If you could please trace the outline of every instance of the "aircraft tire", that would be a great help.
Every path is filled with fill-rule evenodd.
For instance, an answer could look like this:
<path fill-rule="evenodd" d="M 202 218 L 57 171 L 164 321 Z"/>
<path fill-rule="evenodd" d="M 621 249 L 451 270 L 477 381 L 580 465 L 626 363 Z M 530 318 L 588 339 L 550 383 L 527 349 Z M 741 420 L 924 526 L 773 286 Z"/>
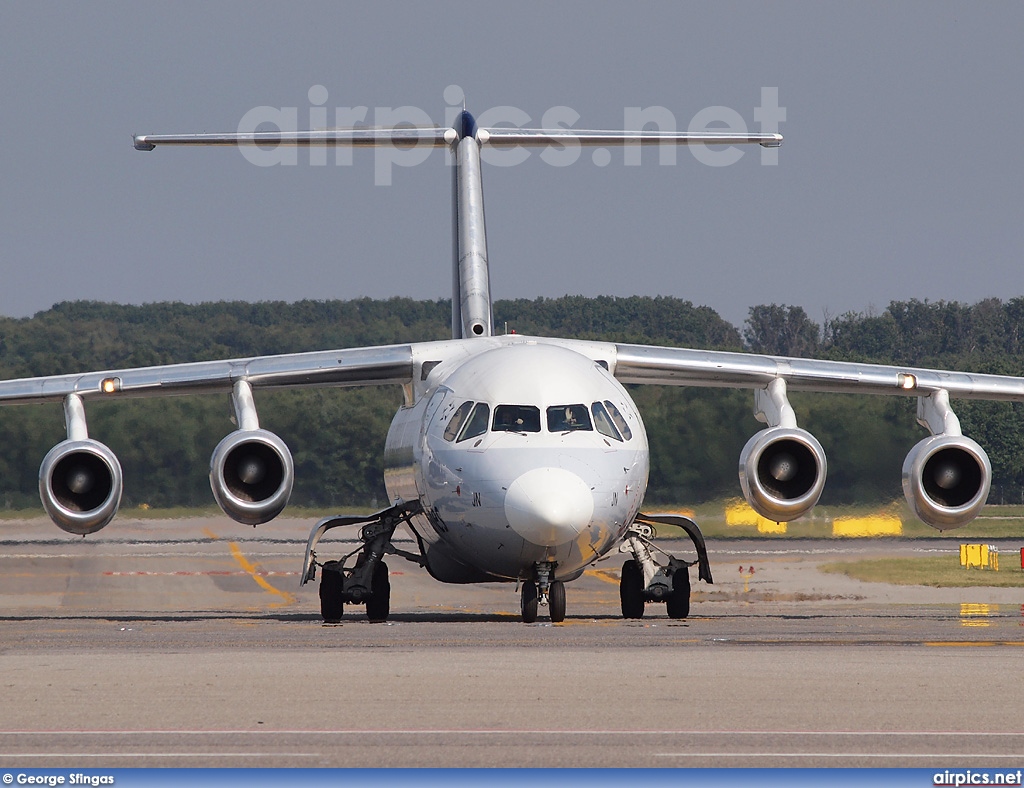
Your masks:
<path fill-rule="evenodd" d="M 550 620 L 554 623 L 559 623 L 564 621 L 566 613 L 566 593 L 564 581 L 554 581 L 550 584 L 549 591 L 549 606 Z"/>
<path fill-rule="evenodd" d="M 643 619 L 645 606 L 644 591 L 644 583 L 642 570 L 635 560 L 629 559 L 622 564 L 620 582 L 620 599 L 622 616 L 626 619 Z"/>
<path fill-rule="evenodd" d="M 369 621 L 373 623 L 381 623 L 387 621 L 390 611 L 390 584 L 388 566 L 381 560 L 374 569 L 372 581 L 372 593 L 366 602 L 366 610 Z"/>
<path fill-rule="evenodd" d="M 321 579 L 319 589 L 321 604 L 321 613 L 325 623 L 335 624 L 341 621 L 344 609 L 343 594 L 343 585 L 342 562 L 338 561 L 328 561 L 321 567 Z"/>
<path fill-rule="evenodd" d="M 691 587 L 688 568 L 676 569 L 672 576 L 672 583 L 673 589 L 672 593 L 666 601 L 666 605 L 668 617 L 672 619 L 685 619 L 689 616 Z"/>
<path fill-rule="evenodd" d="M 521 609 L 522 619 L 524 623 L 534 623 L 537 619 L 539 598 L 536 584 L 532 581 L 523 582 L 521 598 Z"/>

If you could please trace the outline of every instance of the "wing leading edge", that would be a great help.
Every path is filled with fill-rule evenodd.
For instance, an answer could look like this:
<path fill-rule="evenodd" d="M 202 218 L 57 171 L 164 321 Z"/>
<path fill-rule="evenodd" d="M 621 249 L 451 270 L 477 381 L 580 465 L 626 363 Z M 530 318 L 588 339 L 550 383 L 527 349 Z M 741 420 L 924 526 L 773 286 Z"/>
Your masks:
<path fill-rule="evenodd" d="M 789 389 L 812 392 L 918 396 L 926 397 L 944 390 L 953 398 L 1013 401 L 1024 401 L 1024 378 L 921 368 L 784 357 L 667 347 L 617 344 L 615 376 L 624 383 L 763 389 L 776 380 L 783 380 Z"/>
<path fill-rule="evenodd" d="M 337 387 L 411 383 L 413 377 L 414 353 L 413 344 L 321 351 L 135 368 L 0 381 L 0 405 L 53 401 L 76 395 L 83 399 L 117 396 L 139 397 L 229 391 L 241 380 L 258 389 L 304 385 Z"/>

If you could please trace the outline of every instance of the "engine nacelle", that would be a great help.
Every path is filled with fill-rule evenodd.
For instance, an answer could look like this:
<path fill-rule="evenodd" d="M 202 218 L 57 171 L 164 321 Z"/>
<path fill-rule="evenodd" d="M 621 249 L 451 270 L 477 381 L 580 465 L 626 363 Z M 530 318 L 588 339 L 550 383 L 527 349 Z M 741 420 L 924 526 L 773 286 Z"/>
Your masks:
<path fill-rule="evenodd" d="M 826 458 L 820 443 L 806 430 L 788 427 L 771 427 L 753 435 L 741 453 L 739 464 L 739 477 L 743 494 L 751 508 L 762 516 L 777 522 L 791 521 L 810 511 L 817 502 L 824 487 L 827 469 Z"/>
<path fill-rule="evenodd" d="M 221 509 L 235 521 L 255 525 L 270 521 L 282 511 L 288 502 L 294 482 L 294 466 L 292 456 L 286 445 L 277 435 L 262 429 L 252 430 L 238 430 L 228 435 L 218 444 L 211 458 L 210 481 L 214 496 Z"/>
<path fill-rule="evenodd" d="M 902 483 L 906 500 L 919 519 L 938 530 L 952 529 L 966 524 L 978 515 L 987 500 L 991 482 L 991 465 L 986 453 L 978 443 L 961 435 L 940 435 L 932 435 L 918 443 L 907 456 L 903 466 Z"/>
<path fill-rule="evenodd" d="M 116 514 L 121 500 L 123 488 L 122 469 L 115 455 L 106 445 L 91 439 L 66 440 L 53 447 L 43 459 L 39 473 L 39 488 L 41 501 L 46 512 L 56 525 L 71 534 L 82 535 L 94 533 L 110 522 Z"/>

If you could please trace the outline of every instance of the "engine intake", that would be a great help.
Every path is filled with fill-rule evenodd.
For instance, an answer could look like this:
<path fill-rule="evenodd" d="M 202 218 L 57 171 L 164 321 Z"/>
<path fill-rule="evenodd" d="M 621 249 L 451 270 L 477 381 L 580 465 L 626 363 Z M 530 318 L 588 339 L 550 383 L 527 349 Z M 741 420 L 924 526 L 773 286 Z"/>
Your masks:
<path fill-rule="evenodd" d="M 991 483 L 991 465 L 986 453 L 978 443 L 961 435 L 934 435 L 919 442 L 907 456 L 903 466 L 902 480 L 905 497 L 917 517 L 933 528 L 944 530 L 962 526 L 976 517 L 986 503 Z"/>
<path fill-rule="evenodd" d="M 294 482 L 294 466 L 292 456 L 286 445 L 277 435 L 262 429 L 252 430 L 238 430 L 228 435 L 218 444 L 211 458 L 210 482 L 215 499 L 222 510 L 235 521 L 255 525 L 270 521 L 282 511 L 288 502 Z"/>
<path fill-rule="evenodd" d="M 43 459 L 39 474 L 40 497 L 45 511 L 54 523 L 67 532 L 78 535 L 92 534 L 107 525 L 117 513 L 123 490 L 122 470 L 117 458 L 106 445 L 91 439 L 63 441 L 52 448 Z"/>
<path fill-rule="evenodd" d="M 751 508 L 762 516 L 778 522 L 790 521 L 808 513 L 817 502 L 824 487 L 826 475 L 826 457 L 820 444 L 808 431 L 791 427 L 771 427 L 757 433 L 749 440 L 741 453 L 739 464 L 739 477 L 743 494 Z"/>

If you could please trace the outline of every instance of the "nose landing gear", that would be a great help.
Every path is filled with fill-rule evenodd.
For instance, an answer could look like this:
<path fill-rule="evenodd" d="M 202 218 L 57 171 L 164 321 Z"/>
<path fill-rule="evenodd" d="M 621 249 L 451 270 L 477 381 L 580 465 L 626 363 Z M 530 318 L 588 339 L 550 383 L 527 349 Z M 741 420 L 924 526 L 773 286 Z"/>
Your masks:
<path fill-rule="evenodd" d="M 555 565 L 550 562 L 538 562 L 534 567 L 534 578 L 523 582 L 521 594 L 521 615 L 524 623 L 533 623 L 537 620 L 540 607 L 547 607 L 551 622 L 558 623 L 564 621 L 566 613 L 566 595 L 564 582 L 550 579 Z"/>

